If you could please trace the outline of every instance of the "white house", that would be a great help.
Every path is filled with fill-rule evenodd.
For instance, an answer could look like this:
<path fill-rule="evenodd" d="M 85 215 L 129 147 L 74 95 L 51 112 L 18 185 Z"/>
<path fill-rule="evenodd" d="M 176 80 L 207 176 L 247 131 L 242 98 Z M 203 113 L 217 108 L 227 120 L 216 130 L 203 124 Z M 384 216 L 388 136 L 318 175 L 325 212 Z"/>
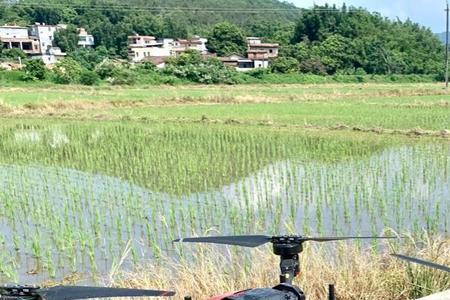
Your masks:
<path fill-rule="evenodd" d="M 134 35 L 128 37 L 128 52 L 129 60 L 133 62 L 139 62 L 143 60 L 148 57 L 165 57 L 171 56 L 171 52 L 173 40 L 171 39 L 156 40 L 156 38 L 152 36 L 146 36 Z"/>
<path fill-rule="evenodd" d="M 94 45 L 95 47 L 95 41 L 93 35 L 89 34 L 88 33 L 84 28 L 80 28 L 78 29 L 79 37 L 78 45 L 79 47 L 88 48 L 92 48 Z"/>

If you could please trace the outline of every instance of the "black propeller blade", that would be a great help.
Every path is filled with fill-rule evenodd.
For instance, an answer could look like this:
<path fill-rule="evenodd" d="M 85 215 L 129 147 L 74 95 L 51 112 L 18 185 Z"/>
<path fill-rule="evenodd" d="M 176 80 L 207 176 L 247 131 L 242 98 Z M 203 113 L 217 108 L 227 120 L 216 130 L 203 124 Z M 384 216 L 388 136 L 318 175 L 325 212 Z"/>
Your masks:
<path fill-rule="evenodd" d="M 201 243 L 209 243 L 229 245 L 248 247 L 254 248 L 270 242 L 272 238 L 271 236 L 259 235 L 249 235 L 245 236 L 220 236 L 204 237 L 200 237 L 177 239 L 172 242 L 180 242 Z"/>
<path fill-rule="evenodd" d="M 35 293 L 40 296 L 44 300 L 73 300 L 80 299 L 101 298 L 124 297 L 151 297 L 174 296 L 175 292 L 166 291 L 148 290 L 117 288 L 95 287 L 73 286 L 58 286 L 56 287 L 35 290 Z"/>
<path fill-rule="evenodd" d="M 446 272 L 449 272 L 450 274 L 450 268 L 445 266 L 434 263 L 420 259 L 407 256 L 399 254 L 390 254 L 393 256 L 406 261 L 415 263 L 430 267 L 436 269 Z"/>
<path fill-rule="evenodd" d="M 249 247 L 257 247 L 265 244 L 271 242 L 280 241 L 280 239 L 286 238 L 286 240 L 297 243 L 302 243 L 308 241 L 323 242 L 338 241 L 354 239 L 392 239 L 397 237 L 358 237 L 354 236 L 350 237 L 313 237 L 291 236 L 278 236 L 254 235 L 244 235 L 240 236 L 221 236 L 201 237 L 187 238 L 177 239 L 172 242 L 208 243 L 219 244 Z"/>

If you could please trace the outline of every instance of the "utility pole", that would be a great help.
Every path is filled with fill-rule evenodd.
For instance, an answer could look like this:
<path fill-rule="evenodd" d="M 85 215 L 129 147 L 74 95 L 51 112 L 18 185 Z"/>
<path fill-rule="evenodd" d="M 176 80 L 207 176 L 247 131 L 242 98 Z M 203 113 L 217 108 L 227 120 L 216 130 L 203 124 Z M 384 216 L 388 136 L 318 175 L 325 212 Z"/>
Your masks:
<path fill-rule="evenodd" d="M 446 53 L 445 58 L 446 56 L 446 68 L 445 73 L 446 89 L 448 89 L 449 85 L 449 4 L 448 0 L 447 0 L 446 13 L 446 45 L 445 49 Z"/>

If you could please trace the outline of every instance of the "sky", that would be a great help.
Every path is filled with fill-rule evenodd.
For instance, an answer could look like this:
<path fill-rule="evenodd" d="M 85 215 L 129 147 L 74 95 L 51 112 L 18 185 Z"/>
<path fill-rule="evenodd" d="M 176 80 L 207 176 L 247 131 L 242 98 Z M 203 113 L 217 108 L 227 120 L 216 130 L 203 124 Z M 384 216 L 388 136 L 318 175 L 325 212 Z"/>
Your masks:
<path fill-rule="evenodd" d="M 406 20 L 408 18 L 424 26 L 431 28 L 433 32 L 440 33 L 445 31 L 445 12 L 446 0 L 291 0 L 294 4 L 300 7 L 309 8 L 315 4 L 322 5 L 326 3 L 339 5 L 340 7 L 344 1 L 347 6 L 354 6 L 367 8 L 370 11 L 376 11 L 387 17 L 394 18 L 394 19 L 398 17 L 402 20 Z"/>

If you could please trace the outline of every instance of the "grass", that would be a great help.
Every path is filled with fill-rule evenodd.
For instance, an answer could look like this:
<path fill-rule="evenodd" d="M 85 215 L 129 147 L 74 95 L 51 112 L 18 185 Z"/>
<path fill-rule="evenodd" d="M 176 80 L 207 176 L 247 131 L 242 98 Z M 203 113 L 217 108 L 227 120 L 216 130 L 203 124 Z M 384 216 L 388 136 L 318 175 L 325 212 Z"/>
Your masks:
<path fill-rule="evenodd" d="M 256 125 L 316 127 L 322 128 L 347 127 L 360 131 L 369 130 L 408 130 L 419 129 L 439 132 L 450 129 L 450 102 L 447 94 L 438 84 L 410 84 L 388 85 L 384 84 L 346 85 L 308 85 L 211 87 L 205 86 L 171 87 L 153 87 L 136 89 L 104 88 L 88 88 L 76 92 L 66 87 L 55 89 L 37 89 L 31 92 L 19 89 L 6 89 L 2 90 L 3 108 L 3 117 L 47 117 L 73 119 L 140 120 L 155 122 L 195 123 L 201 121 L 205 122 Z"/>
<path fill-rule="evenodd" d="M 302 287 L 308 299 L 318 300 L 327 298 L 327 284 L 336 284 L 337 299 L 347 300 L 356 299 L 386 299 L 399 300 L 414 299 L 450 288 L 450 280 L 444 273 L 398 261 L 386 254 L 382 255 L 370 248 L 362 248 L 349 244 L 341 244 L 330 246 L 319 247 L 309 245 L 301 255 L 301 274 L 295 283 Z M 121 286 L 146 288 L 155 287 L 162 289 L 171 288 L 177 292 L 177 300 L 188 294 L 195 299 L 203 299 L 208 296 L 218 295 L 231 291 L 243 290 L 254 287 L 271 287 L 278 284 L 278 257 L 271 255 L 269 247 L 247 252 L 240 249 L 230 249 L 223 251 L 223 247 L 193 246 L 184 246 L 194 253 L 196 259 L 179 261 L 164 260 L 160 265 L 149 265 L 143 266 L 133 273 L 121 272 L 111 274 L 110 283 Z M 448 241 L 437 240 L 427 241 L 424 246 L 418 246 L 413 242 L 406 243 L 402 250 L 432 261 L 438 261 L 442 264 L 450 264 Z M 245 257 L 242 252 L 249 254 Z"/>

